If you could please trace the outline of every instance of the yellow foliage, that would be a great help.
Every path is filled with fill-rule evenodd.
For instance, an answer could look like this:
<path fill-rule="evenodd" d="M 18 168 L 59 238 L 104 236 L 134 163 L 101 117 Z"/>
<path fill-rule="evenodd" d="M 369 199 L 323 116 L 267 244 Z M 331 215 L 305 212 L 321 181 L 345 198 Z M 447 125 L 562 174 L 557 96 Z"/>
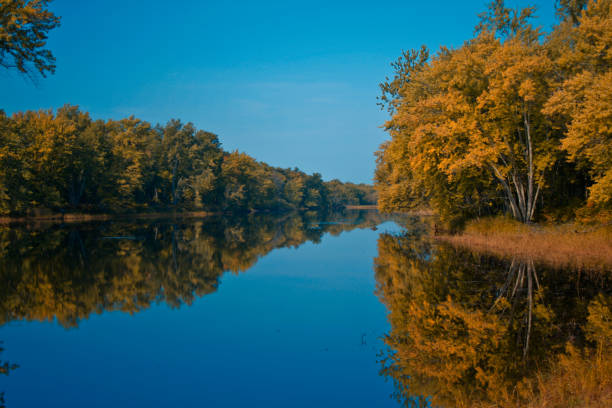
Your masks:
<path fill-rule="evenodd" d="M 567 212 L 578 206 L 568 202 L 583 200 L 588 187 L 588 205 L 602 209 L 611 208 L 612 202 L 612 68 L 612 1 L 590 1 L 583 14 L 578 13 L 576 4 L 562 6 L 577 22 L 563 21 L 545 39 L 527 21 L 534 11 L 529 8 L 519 11 L 505 9 L 501 1 L 492 2 L 492 7 L 479 27 L 480 34 L 456 49 L 443 48 L 433 57 L 424 49 L 405 54 L 395 66 L 396 76 L 393 81 L 382 84 L 383 101 L 390 102 L 392 117 L 385 125 L 391 137 L 377 152 L 376 182 L 380 197 L 379 208 L 384 211 L 402 210 L 429 204 L 445 221 L 458 222 L 472 217 L 509 211 L 517 220 L 528 223 L 535 217 L 543 195 L 549 212 L 556 207 Z"/>
<path fill-rule="evenodd" d="M 390 349 L 384 356 L 382 373 L 393 379 L 399 400 L 430 398 L 432 406 L 467 407 L 565 406 L 562 401 L 574 401 L 576 407 L 603 407 L 610 402 L 612 391 L 612 361 L 610 351 L 612 335 L 612 299 L 601 294 L 594 297 L 591 293 L 605 293 L 598 282 L 601 277 L 581 278 L 572 271 L 552 270 L 516 259 L 510 262 L 455 249 L 446 245 L 433 244 L 423 237 L 409 232 L 403 236 L 381 235 L 375 265 L 378 295 L 388 308 L 391 330 L 384 340 Z M 519 222 L 501 220 L 496 224 L 510 231 L 527 228 Z M 578 283 L 582 288 L 577 292 L 574 288 Z M 568 338 L 575 341 L 566 344 Z"/>

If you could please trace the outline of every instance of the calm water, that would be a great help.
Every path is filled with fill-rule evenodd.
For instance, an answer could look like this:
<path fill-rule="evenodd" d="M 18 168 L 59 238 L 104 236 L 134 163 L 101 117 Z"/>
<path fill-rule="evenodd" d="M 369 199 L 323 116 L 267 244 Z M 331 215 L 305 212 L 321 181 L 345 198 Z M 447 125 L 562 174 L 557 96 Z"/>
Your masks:
<path fill-rule="evenodd" d="M 352 212 L 321 217 L 313 213 L 196 220 L 154 220 L 61 226 L 0 228 L 0 307 L 3 373 L 0 384 L 6 407 L 164 407 L 168 406 L 273 407 L 353 406 L 357 407 L 454 406 L 465 400 L 488 401 L 534 375 L 557 357 L 569 340 L 586 347 L 585 326 L 593 302 L 610 298 L 609 282 L 602 275 L 552 270 L 535 263 L 470 254 L 426 239 L 426 226 L 418 219 L 386 217 L 374 212 Z"/>
<path fill-rule="evenodd" d="M 0 248 L 2 259 L 2 326 L 0 333 L 4 350 L 1 360 L 20 365 L 0 380 L 7 407 L 208 406 L 297 406 L 310 407 L 320 405 L 395 406 L 390 397 L 393 385 L 380 376 L 377 356 L 382 346 L 381 338 L 389 328 L 384 305 L 376 298 L 372 264 L 380 231 L 397 231 L 398 226 L 373 212 L 353 212 L 320 220 L 315 214 L 218 219 L 72 225 L 38 230 L 19 228 L 4 231 Z"/>

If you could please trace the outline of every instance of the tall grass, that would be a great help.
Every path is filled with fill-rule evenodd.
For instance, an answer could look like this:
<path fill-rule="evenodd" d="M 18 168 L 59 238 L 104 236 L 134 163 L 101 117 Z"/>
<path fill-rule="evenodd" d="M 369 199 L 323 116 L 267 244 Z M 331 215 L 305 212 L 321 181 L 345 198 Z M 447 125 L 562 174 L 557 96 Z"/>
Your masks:
<path fill-rule="evenodd" d="M 505 257 L 513 257 L 545 263 L 557 267 L 571 267 L 590 270 L 612 271 L 612 226 L 586 226 L 578 224 L 548 225 L 526 225 L 508 218 L 498 217 L 477 219 L 467 224 L 463 233 L 456 235 L 442 235 L 437 237 L 441 240 L 473 250 L 486 252 Z"/>

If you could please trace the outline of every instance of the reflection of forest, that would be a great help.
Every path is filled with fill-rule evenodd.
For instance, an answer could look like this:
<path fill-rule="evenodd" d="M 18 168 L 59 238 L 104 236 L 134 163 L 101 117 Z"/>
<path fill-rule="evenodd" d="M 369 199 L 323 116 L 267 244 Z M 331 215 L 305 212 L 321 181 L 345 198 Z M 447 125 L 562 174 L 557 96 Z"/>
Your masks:
<path fill-rule="evenodd" d="M 17 365 L 6 361 L 1 361 L 0 359 L 0 375 L 9 375 L 10 372 L 18 367 Z M 4 391 L 0 392 L 0 408 L 5 408 Z M 4 348 L 0 347 L 0 357 Z"/>
<path fill-rule="evenodd" d="M 356 228 L 374 227 L 387 218 L 374 211 L 348 211 L 344 214 L 320 215 L 314 212 L 285 214 L 281 216 L 263 215 L 252 215 L 239 218 L 206 218 L 195 221 L 177 220 L 152 220 L 129 223 L 121 222 L 56 226 L 51 226 L 46 229 L 33 229 L 25 227 L 0 227 L 0 292 L 1 324 L 17 319 L 38 320 L 56 319 L 63 326 L 73 326 L 93 312 L 112 310 L 135 312 L 148 307 L 155 302 L 165 302 L 175 307 L 216 290 L 223 271 L 242 272 L 253 266 L 259 258 L 276 248 L 296 247 L 307 241 L 318 242 L 324 233 L 336 234 Z"/>
<path fill-rule="evenodd" d="M 442 406 L 446 407 L 501 406 L 565 406 L 552 403 L 554 393 L 558 398 L 575 401 L 575 406 L 604 406 L 612 397 L 612 377 L 610 356 L 612 337 L 610 275 L 595 274 L 549 269 L 529 262 L 505 261 L 489 256 L 475 254 L 445 245 L 434 245 L 418 233 L 410 231 L 402 235 L 381 234 L 378 245 L 379 254 L 375 262 L 378 295 L 388 308 L 391 330 L 385 340 L 388 347 L 382 361 L 382 374 L 391 378 L 396 386 L 396 398 L 406 406 Z"/>

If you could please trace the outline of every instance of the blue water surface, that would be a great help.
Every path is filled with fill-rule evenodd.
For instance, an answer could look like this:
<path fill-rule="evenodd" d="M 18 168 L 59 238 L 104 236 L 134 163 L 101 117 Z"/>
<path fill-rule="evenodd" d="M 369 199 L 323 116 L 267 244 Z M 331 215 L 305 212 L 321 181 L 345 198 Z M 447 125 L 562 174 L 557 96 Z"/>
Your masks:
<path fill-rule="evenodd" d="M 398 406 L 391 397 L 393 385 L 379 374 L 378 356 L 383 346 L 381 338 L 389 329 L 385 307 L 376 296 L 373 261 L 377 254 L 377 239 L 381 231 L 396 231 L 400 229 L 394 222 L 385 222 L 375 230 L 369 227 L 344 231 L 337 235 L 323 233 L 318 243 L 307 241 L 296 247 L 282 247 L 270 251 L 246 271 L 221 275 L 217 290 L 209 294 L 196 297 L 192 304 L 172 307 L 162 300 L 136 313 L 100 310 L 79 321 L 76 327 L 65 328 L 56 321 L 12 320 L 0 328 L 0 339 L 4 341 L 2 359 L 20 365 L 0 381 L 7 408 L 34 407 L 317 407 L 325 406 L 382 407 Z"/>

